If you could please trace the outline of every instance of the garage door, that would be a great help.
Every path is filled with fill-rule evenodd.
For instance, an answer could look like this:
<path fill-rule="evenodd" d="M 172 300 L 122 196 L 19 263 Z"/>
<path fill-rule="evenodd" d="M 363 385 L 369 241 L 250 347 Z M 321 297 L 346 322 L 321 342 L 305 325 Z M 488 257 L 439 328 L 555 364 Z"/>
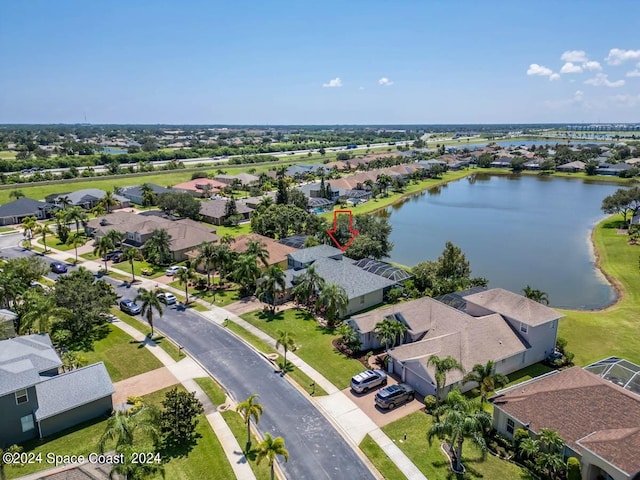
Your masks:
<path fill-rule="evenodd" d="M 417 392 L 424 396 L 429 395 L 435 395 L 435 387 L 431 383 L 420 377 L 410 370 L 405 368 L 405 382 L 412 386 Z"/>

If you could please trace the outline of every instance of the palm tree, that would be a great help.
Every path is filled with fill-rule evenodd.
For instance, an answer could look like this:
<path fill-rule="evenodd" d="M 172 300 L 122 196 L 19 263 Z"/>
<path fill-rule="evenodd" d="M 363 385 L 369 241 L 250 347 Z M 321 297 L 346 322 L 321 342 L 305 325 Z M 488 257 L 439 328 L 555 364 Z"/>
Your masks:
<path fill-rule="evenodd" d="M 22 190 L 18 189 L 16 190 L 12 190 L 9 194 L 9 198 L 15 198 L 16 200 L 21 198 L 24 197 L 25 197 L 25 195 Z"/>
<path fill-rule="evenodd" d="M 202 188 L 202 196 L 203 198 L 207 198 L 211 197 L 212 191 L 213 189 L 211 184 L 210 183 L 206 183 Z"/>
<path fill-rule="evenodd" d="M 194 270 L 191 268 L 183 268 L 178 271 L 176 275 L 179 281 L 180 285 L 184 285 L 185 290 L 185 294 L 186 300 L 185 305 L 189 305 L 189 298 L 188 287 L 190 281 L 194 280 L 195 276 Z"/>
<path fill-rule="evenodd" d="M 207 286 L 211 286 L 211 279 L 210 277 L 212 268 L 215 263 L 217 254 L 217 247 L 211 242 L 203 242 L 198 248 L 199 251 L 195 261 L 197 265 L 203 264 L 207 275 Z"/>
<path fill-rule="evenodd" d="M 495 363 L 489 359 L 485 365 L 479 364 L 474 365 L 471 371 L 464 376 L 463 383 L 471 382 L 475 382 L 479 385 L 481 397 L 481 403 L 484 404 L 487 400 L 489 394 L 500 388 L 506 386 L 509 382 L 508 376 L 495 372 Z"/>
<path fill-rule="evenodd" d="M 79 206 L 75 206 L 64 209 L 64 221 L 67 223 L 74 222 L 76 226 L 76 232 L 78 232 L 80 224 L 84 224 L 87 220 L 87 216 L 85 211 Z"/>
<path fill-rule="evenodd" d="M 126 236 L 126 234 L 114 229 L 109 229 L 106 235 L 106 236 L 110 238 L 114 246 L 114 248 L 120 248 Z"/>
<path fill-rule="evenodd" d="M 440 419 L 433 423 L 427 435 L 430 445 L 435 437 L 442 438 L 446 437 L 455 452 L 455 471 L 462 472 L 462 456 L 464 439 L 470 439 L 485 455 L 487 447 L 483 432 L 491 427 L 492 420 L 490 415 L 481 409 L 477 409 L 477 402 L 468 399 L 457 389 L 452 391 L 447 395 L 446 402 L 442 409 L 445 413 Z"/>
<path fill-rule="evenodd" d="M 35 233 L 40 235 L 44 246 L 44 250 L 45 254 L 47 252 L 47 248 L 46 239 L 47 235 L 53 235 L 53 231 L 51 230 L 47 224 L 37 224 L 35 231 Z"/>
<path fill-rule="evenodd" d="M 104 206 L 100 203 L 98 203 L 90 210 L 96 217 L 100 217 L 105 215 L 107 212 Z"/>
<path fill-rule="evenodd" d="M 435 369 L 436 391 L 436 400 L 439 402 L 442 391 L 446 384 L 446 376 L 449 371 L 457 370 L 464 374 L 464 370 L 461 364 L 453 357 L 449 356 L 441 358 L 436 355 L 432 355 L 427 361 L 427 365 L 433 365 Z"/>
<path fill-rule="evenodd" d="M 23 229 L 23 235 L 26 239 L 30 249 L 31 247 L 31 242 L 35 231 L 37 227 L 37 222 L 36 217 L 32 216 L 28 216 L 23 219 L 22 225 Z"/>
<path fill-rule="evenodd" d="M 228 245 L 223 244 L 218 246 L 216 250 L 216 263 L 218 268 L 219 280 L 220 285 L 222 285 L 224 280 L 235 264 L 236 255 L 235 252 L 230 249 Z"/>
<path fill-rule="evenodd" d="M 381 342 L 385 344 L 385 349 L 388 353 L 389 346 L 395 340 L 396 336 L 396 332 L 393 323 L 396 323 L 396 321 L 388 319 L 384 319 L 383 321 L 376 323 L 374 331 Z"/>
<path fill-rule="evenodd" d="M 137 260 L 142 260 L 142 255 L 138 249 L 134 247 L 130 247 L 125 250 L 123 256 L 125 260 L 129 262 L 131 270 L 132 276 L 132 283 L 136 283 L 135 273 L 135 269 L 134 262 Z"/>
<path fill-rule="evenodd" d="M 342 286 L 332 283 L 324 285 L 316 302 L 316 309 L 321 306 L 324 307 L 324 311 L 325 317 L 329 326 L 333 327 L 343 311 L 346 309 L 349 300 L 346 292 Z"/>
<path fill-rule="evenodd" d="M 247 244 L 247 248 L 245 253 L 253 255 L 266 267 L 268 266 L 269 253 L 262 242 L 254 240 L 249 240 Z"/>
<path fill-rule="evenodd" d="M 66 220 L 66 216 L 64 211 L 59 211 L 55 213 L 56 221 L 56 234 L 61 243 L 66 243 L 69 235 L 69 228 L 68 224 Z"/>
<path fill-rule="evenodd" d="M 407 332 L 408 328 L 405 324 L 399 321 L 392 322 L 393 341 L 394 346 L 397 344 L 401 344 L 406 332 Z"/>
<path fill-rule="evenodd" d="M 69 311 L 63 308 L 58 307 L 53 296 L 47 294 L 43 295 L 33 289 L 29 289 L 21 296 L 22 304 L 22 312 L 20 319 L 19 333 L 24 334 L 31 331 L 34 327 L 38 333 L 46 333 L 51 331 L 51 318 L 61 319 L 68 315 Z"/>
<path fill-rule="evenodd" d="M 230 245 L 230 244 L 235 242 L 235 239 L 232 234 L 226 233 L 222 235 L 221 235 L 219 239 L 220 244 L 223 245 Z"/>
<path fill-rule="evenodd" d="M 143 248 L 145 253 L 145 258 L 146 258 L 153 263 L 160 265 L 166 265 L 171 259 L 172 254 L 171 249 L 171 244 L 172 238 L 166 229 L 161 228 L 153 231 L 151 236 L 145 243 Z"/>
<path fill-rule="evenodd" d="M 387 194 L 387 189 L 389 185 L 390 185 L 392 181 L 391 177 L 387 174 L 382 173 L 377 176 L 376 181 L 381 191 L 382 191 L 384 196 L 388 195 Z"/>
<path fill-rule="evenodd" d="M 537 289 L 533 289 L 528 284 L 523 290 L 525 297 L 533 300 L 537 302 L 545 305 L 549 304 L 548 294 L 545 292 Z"/>
<path fill-rule="evenodd" d="M 111 207 L 117 206 L 119 203 L 117 199 L 116 200 L 112 191 L 106 190 L 104 197 L 98 202 L 101 204 L 106 208 L 107 212 L 107 213 L 111 213 Z"/>
<path fill-rule="evenodd" d="M 314 266 L 310 265 L 306 270 L 299 280 L 299 282 L 293 289 L 293 296 L 296 301 L 308 307 L 312 302 L 317 294 L 324 286 L 325 281 L 316 271 Z"/>
<path fill-rule="evenodd" d="M 155 201 L 155 194 L 152 187 L 147 183 L 143 183 L 140 188 L 142 193 L 142 202 L 143 206 L 152 206 Z"/>
<path fill-rule="evenodd" d="M 64 210 L 68 209 L 66 208 L 71 205 L 71 201 L 67 195 L 63 195 L 59 197 L 58 197 L 56 201 L 57 204 L 60 205 L 63 210 Z"/>
<path fill-rule="evenodd" d="M 102 454 L 105 450 L 108 441 L 116 440 L 115 450 L 119 451 L 123 448 L 131 447 L 134 445 L 138 432 L 149 437 L 156 443 L 160 437 L 160 432 L 157 426 L 159 423 L 159 413 L 155 408 L 145 405 L 136 410 L 131 410 L 126 412 L 118 411 L 108 420 L 105 431 L 100 438 L 98 444 L 98 449 Z"/>
<path fill-rule="evenodd" d="M 251 443 L 250 422 L 253 417 L 255 423 L 258 423 L 261 415 L 264 411 L 264 407 L 260 403 L 254 402 L 260 396 L 257 394 L 251 394 L 245 401 L 241 402 L 236 406 L 236 410 L 243 418 L 244 422 L 247 426 L 247 439 L 246 450 L 249 450 Z"/>
<path fill-rule="evenodd" d="M 72 246 L 75 252 L 75 263 L 78 264 L 78 247 L 83 246 L 86 242 L 86 237 L 82 234 L 76 232 L 72 234 L 67 238 L 66 244 Z M 106 262 L 105 267 L 106 269 Z"/>
<path fill-rule="evenodd" d="M 123 447 L 117 452 L 123 455 L 123 462 L 114 464 L 109 474 L 109 479 L 123 478 L 126 480 L 141 480 L 149 478 L 157 478 L 156 475 L 159 474 L 165 479 L 165 470 L 162 464 L 151 462 L 146 463 L 142 462 L 132 462 L 135 458 L 133 450 L 129 447 Z"/>
<path fill-rule="evenodd" d="M 107 261 L 105 255 L 113 250 L 114 246 L 113 242 L 111 238 L 105 235 L 94 241 L 94 247 L 93 254 L 100 257 L 104 257 L 105 272 L 108 272 L 108 268 Z"/>
<path fill-rule="evenodd" d="M 270 433 L 266 433 L 264 441 L 259 444 L 257 454 L 256 463 L 259 464 L 262 460 L 266 458 L 270 468 L 271 480 L 274 480 L 275 476 L 275 469 L 274 471 L 276 456 L 279 455 L 285 458 L 285 462 L 288 461 L 289 453 L 285 446 L 285 440 L 281 437 L 273 438 Z"/>
<path fill-rule="evenodd" d="M 157 296 L 157 291 L 151 291 L 139 287 L 137 296 L 135 297 L 134 302 L 141 302 L 141 312 L 143 316 L 145 316 L 151 329 L 150 338 L 153 338 L 154 331 L 153 320 L 153 313 L 154 309 L 162 318 L 163 312 L 162 304 Z"/>
<path fill-rule="evenodd" d="M 282 369 L 283 373 L 286 372 L 287 364 L 287 351 L 295 351 L 296 347 L 294 339 L 290 332 L 286 331 L 278 330 L 278 336 L 276 344 L 276 349 L 282 346 L 284 353 L 284 360 Z"/>
<path fill-rule="evenodd" d="M 267 270 L 261 280 L 256 291 L 256 296 L 262 301 L 269 301 L 271 304 L 271 309 L 274 313 L 278 297 L 278 293 L 284 291 L 286 287 L 286 277 L 284 271 L 277 265 L 272 265 Z"/>
<path fill-rule="evenodd" d="M 233 278 L 235 282 L 239 284 L 245 293 L 249 293 L 251 289 L 255 284 L 261 273 L 257 263 L 257 259 L 255 255 L 247 254 L 243 254 L 239 256 L 234 265 Z"/>

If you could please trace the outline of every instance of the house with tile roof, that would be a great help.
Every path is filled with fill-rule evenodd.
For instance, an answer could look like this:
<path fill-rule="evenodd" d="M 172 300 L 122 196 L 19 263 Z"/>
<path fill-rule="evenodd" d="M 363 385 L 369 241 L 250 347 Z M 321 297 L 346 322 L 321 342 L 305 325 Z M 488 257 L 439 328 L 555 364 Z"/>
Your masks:
<path fill-rule="evenodd" d="M 62 362 L 55 350 L 48 334 L 34 334 L 0 341 L 0 434 L 0 447 L 6 446 L 36 438 L 42 438 L 91 419 L 111 413 L 114 389 L 107 371 L 102 362 L 61 374 L 59 372 Z"/>
<path fill-rule="evenodd" d="M 494 428 L 511 439 L 517 429 L 525 429 L 535 436 L 543 429 L 554 429 L 565 441 L 565 455 L 580 458 L 583 480 L 636 480 L 640 477 L 640 396 L 636 390 L 631 390 L 579 366 L 560 371 L 556 371 L 500 391 L 490 400 L 494 408 Z"/>

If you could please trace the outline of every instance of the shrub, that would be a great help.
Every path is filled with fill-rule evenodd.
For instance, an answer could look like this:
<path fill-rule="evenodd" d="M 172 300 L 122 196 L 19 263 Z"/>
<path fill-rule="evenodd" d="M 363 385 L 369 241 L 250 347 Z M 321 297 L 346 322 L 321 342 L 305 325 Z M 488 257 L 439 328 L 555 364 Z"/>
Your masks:
<path fill-rule="evenodd" d="M 141 403 L 143 401 L 141 396 L 130 396 L 128 397 L 127 398 L 127 404 L 133 405 L 137 403 Z"/>
<path fill-rule="evenodd" d="M 400 288 L 395 287 L 397 288 L 391 288 L 387 293 L 387 298 L 388 302 L 392 303 L 396 303 L 401 298 L 403 294 L 403 290 Z"/>
<path fill-rule="evenodd" d="M 196 172 L 192 173 L 191 178 L 192 180 L 197 179 L 203 178 L 207 178 L 208 176 L 207 172 L 201 171 L 200 172 Z"/>
<path fill-rule="evenodd" d="M 519 446 L 522 441 L 523 440 L 529 437 L 529 434 L 527 430 L 520 428 L 519 428 L 514 432 L 513 443 L 514 449 L 516 449 L 517 450 Z"/>
<path fill-rule="evenodd" d="M 424 398 L 425 409 L 428 413 L 432 413 L 435 408 L 437 404 L 437 401 L 435 396 L 433 395 L 429 395 Z"/>
<path fill-rule="evenodd" d="M 567 461 L 567 480 L 581 480 L 582 477 L 580 461 L 575 457 L 569 457 Z"/>

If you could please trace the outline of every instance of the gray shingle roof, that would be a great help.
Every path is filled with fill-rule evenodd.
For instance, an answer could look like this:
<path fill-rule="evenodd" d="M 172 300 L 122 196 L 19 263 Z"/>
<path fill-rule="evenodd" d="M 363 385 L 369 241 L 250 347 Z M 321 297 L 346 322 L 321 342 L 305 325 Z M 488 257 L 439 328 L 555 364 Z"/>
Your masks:
<path fill-rule="evenodd" d="M 129 187 L 123 187 L 123 195 L 128 198 L 131 197 L 142 197 L 143 195 L 142 186 L 133 186 Z M 154 194 L 159 195 L 159 194 L 168 193 L 172 192 L 172 190 L 162 186 L 152 183 L 146 184 L 150 187 Z"/>
<path fill-rule="evenodd" d="M 214 199 L 216 200 L 205 201 L 201 202 L 199 211 L 201 215 L 213 218 L 224 218 L 226 211 L 226 206 L 229 201 L 228 199 Z M 253 212 L 253 209 L 242 203 L 236 201 L 236 209 L 239 215 Z"/>
<path fill-rule="evenodd" d="M 35 215 L 38 210 L 42 209 L 46 206 L 45 202 L 38 201 L 30 198 L 23 197 L 16 200 L 0 206 L 0 218 L 7 217 L 11 217 L 31 214 Z"/>
<path fill-rule="evenodd" d="M 112 382 L 103 363 L 99 362 L 95 364 L 52 377 L 36 385 L 36 390 L 39 406 L 35 413 L 36 420 L 39 421 L 102 398 L 109 396 L 115 392 Z"/>
<path fill-rule="evenodd" d="M 288 256 L 293 260 L 300 263 L 307 264 L 322 258 L 334 257 L 343 255 L 343 252 L 339 249 L 325 244 L 307 248 L 292 253 Z"/>
<path fill-rule="evenodd" d="M 61 195 L 57 198 L 64 196 L 66 196 L 73 205 L 79 205 L 86 202 L 91 201 L 100 200 L 105 196 L 106 192 L 102 190 L 93 188 L 92 188 L 75 191 L 65 195 Z M 121 203 L 128 202 L 127 198 L 120 195 L 112 194 L 114 199 Z"/>
<path fill-rule="evenodd" d="M 40 381 L 40 373 L 49 370 L 55 369 L 63 365 L 53 347 L 48 334 L 35 334 L 0 341 L 0 396 L 34 385 Z"/>
<path fill-rule="evenodd" d="M 518 294 L 499 288 L 492 289 L 470 295 L 463 297 L 469 302 L 478 305 L 492 311 L 532 326 L 536 326 L 565 316 L 546 306 Z"/>

